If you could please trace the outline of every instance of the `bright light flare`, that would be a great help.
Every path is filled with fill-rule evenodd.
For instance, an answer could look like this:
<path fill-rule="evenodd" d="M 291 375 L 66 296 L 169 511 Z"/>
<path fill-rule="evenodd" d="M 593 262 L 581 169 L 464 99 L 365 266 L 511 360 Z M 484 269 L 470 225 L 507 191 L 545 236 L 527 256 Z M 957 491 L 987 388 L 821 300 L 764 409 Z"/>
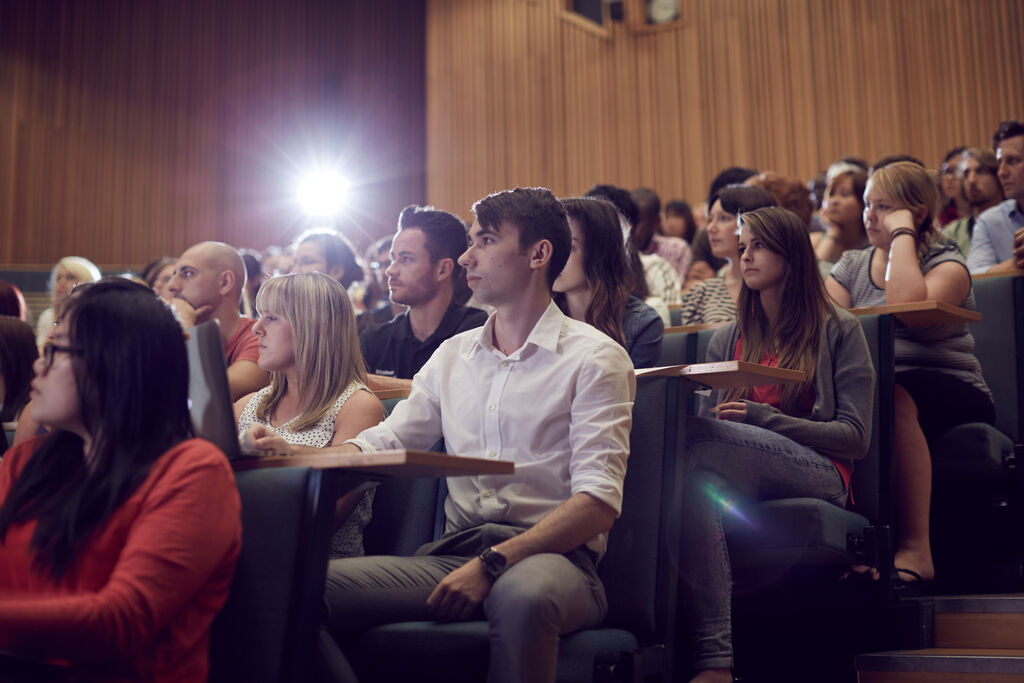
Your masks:
<path fill-rule="evenodd" d="M 720 505 L 724 513 L 731 515 L 745 523 L 749 526 L 753 526 L 752 521 L 745 516 L 734 502 L 720 493 L 715 487 L 710 484 L 705 484 L 705 492 L 714 503 Z"/>
<path fill-rule="evenodd" d="M 334 171 L 320 170 L 311 173 L 304 177 L 298 186 L 298 199 L 305 213 L 312 216 L 330 216 L 339 212 L 345 204 L 346 192 L 349 185 L 347 180 Z"/>

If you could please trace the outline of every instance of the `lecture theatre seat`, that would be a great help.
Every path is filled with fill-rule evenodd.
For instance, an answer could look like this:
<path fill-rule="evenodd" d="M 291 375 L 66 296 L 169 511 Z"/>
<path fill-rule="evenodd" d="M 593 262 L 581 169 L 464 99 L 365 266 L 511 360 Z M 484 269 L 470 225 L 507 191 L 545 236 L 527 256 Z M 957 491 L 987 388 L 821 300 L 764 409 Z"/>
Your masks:
<path fill-rule="evenodd" d="M 323 601 L 324 581 L 323 570 L 327 557 L 330 526 L 334 511 L 334 499 L 326 470 L 291 467 L 236 472 L 235 476 L 242 503 L 242 547 L 226 604 L 214 622 L 211 637 L 211 668 L 209 680 L 213 683 L 284 683 L 310 680 Z"/>
<path fill-rule="evenodd" d="M 780 499 L 758 503 L 747 516 L 749 523 L 730 516 L 726 518 L 727 541 L 733 566 L 738 573 L 754 571 L 762 576 L 779 575 L 795 567 L 844 567 L 860 560 L 855 553 L 863 551 L 857 540 L 863 537 L 866 529 L 889 520 L 888 479 L 880 473 L 888 471 L 892 442 L 893 321 L 890 315 L 860 317 L 876 370 L 875 394 L 871 445 L 865 458 L 855 462 L 852 483 L 856 505 L 853 509 L 843 508 L 815 498 Z M 883 548 L 870 548 L 872 563 L 886 563 L 885 557 L 891 550 Z M 698 348 L 702 358 L 714 329 L 701 332 Z"/>
<path fill-rule="evenodd" d="M 677 378 L 656 377 L 639 380 L 631 442 L 631 456 L 625 483 L 623 512 L 610 534 L 608 551 L 598 568 L 609 600 L 609 613 L 604 626 L 563 636 L 559 650 L 558 681 L 582 682 L 595 680 L 595 667 L 639 682 L 648 673 L 664 674 L 671 681 L 672 651 L 664 645 L 675 641 L 676 577 L 670 558 L 678 547 L 678 505 L 672 505 L 679 485 L 674 458 L 681 441 L 682 420 L 666 419 L 680 415 L 681 381 Z M 485 676 L 488 659 L 488 630 L 486 622 L 441 623 L 431 622 L 409 622 L 368 629 L 348 651 L 357 669 L 369 681 L 481 681 Z M 414 516 L 427 513 L 422 500 L 415 504 Z"/>
<path fill-rule="evenodd" d="M 980 321 L 971 325 L 977 357 L 995 402 L 996 424 L 970 423 L 954 427 L 933 441 L 931 448 L 933 466 L 932 547 L 939 586 L 946 592 L 1024 591 L 1024 496 L 1020 472 L 1024 447 L 1024 334 L 1024 276 L 981 277 L 973 282 Z"/>

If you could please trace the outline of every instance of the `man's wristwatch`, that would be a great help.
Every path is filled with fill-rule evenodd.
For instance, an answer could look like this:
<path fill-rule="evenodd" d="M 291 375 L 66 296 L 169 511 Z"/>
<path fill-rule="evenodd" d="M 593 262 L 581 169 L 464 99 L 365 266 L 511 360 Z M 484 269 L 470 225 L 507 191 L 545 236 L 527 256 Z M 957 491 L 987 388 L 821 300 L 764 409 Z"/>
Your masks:
<path fill-rule="evenodd" d="M 502 575 L 507 568 L 508 564 L 507 558 L 492 547 L 484 550 L 479 556 L 482 562 L 484 570 L 493 578 L 496 579 Z"/>

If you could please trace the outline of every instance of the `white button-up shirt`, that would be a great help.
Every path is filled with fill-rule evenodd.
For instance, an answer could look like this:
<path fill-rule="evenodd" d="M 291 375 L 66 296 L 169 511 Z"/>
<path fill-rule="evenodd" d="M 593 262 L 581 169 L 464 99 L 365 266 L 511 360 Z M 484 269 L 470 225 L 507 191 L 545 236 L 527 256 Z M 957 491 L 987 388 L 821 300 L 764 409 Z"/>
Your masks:
<path fill-rule="evenodd" d="M 520 349 L 507 356 L 493 345 L 494 314 L 483 326 L 446 340 L 414 378 L 410 398 L 398 404 L 388 419 L 350 441 L 366 451 L 394 448 L 428 449 L 443 437 L 449 454 L 496 459 L 515 462 L 515 475 L 449 477 L 445 507 L 448 533 L 491 522 L 530 527 L 575 493 L 586 492 L 620 512 L 636 381 L 629 356 L 621 346 L 591 326 L 567 317 L 551 302 Z M 593 550 L 603 555 L 607 536 L 603 534 L 586 543 Z"/>

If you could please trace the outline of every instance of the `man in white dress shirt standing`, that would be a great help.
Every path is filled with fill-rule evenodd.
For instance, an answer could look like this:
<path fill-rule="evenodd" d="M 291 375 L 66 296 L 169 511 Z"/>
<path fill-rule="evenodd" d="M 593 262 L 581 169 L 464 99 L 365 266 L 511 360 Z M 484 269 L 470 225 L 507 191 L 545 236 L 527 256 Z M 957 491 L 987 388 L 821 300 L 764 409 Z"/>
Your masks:
<path fill-rule="evenodd" d="M 371 626 L 402 621 L 488 619 L 491 632 L 490 681 L 544 682 L 554 680 L 559 635 L 600 624 L 608 606 L 595 568 L 606 547 L 607 533 L 620 511 L 635 387 L 632 365 L 623 348 L 591 326 L 569 319 L 551 301 L 551 286 L 570 254 L 571 237 L 564 208 L 547 189 L 520 188 L 491 195 L 476 203 L 469 247 L 459 260 L 477 299 L 496 308 L 483 327 L 467 331 L 444 342 L 413 380 L 412 392 L 385 421 L 350 442 L 363 451 L 392 448 L 427 449 L 442 436 L 451 454 L 513 461 L 515 475 L 450 478 L 445 510 L 447 522 L 445 537 L 420 549 L 415 557 L 366 557 L 333 561 L 329 567 L 325 603 L 330 636 L 321 635 L 325 666 L 336 680 L 356 680 L 332 640 L 344 650 L 349 635 Z"/>

